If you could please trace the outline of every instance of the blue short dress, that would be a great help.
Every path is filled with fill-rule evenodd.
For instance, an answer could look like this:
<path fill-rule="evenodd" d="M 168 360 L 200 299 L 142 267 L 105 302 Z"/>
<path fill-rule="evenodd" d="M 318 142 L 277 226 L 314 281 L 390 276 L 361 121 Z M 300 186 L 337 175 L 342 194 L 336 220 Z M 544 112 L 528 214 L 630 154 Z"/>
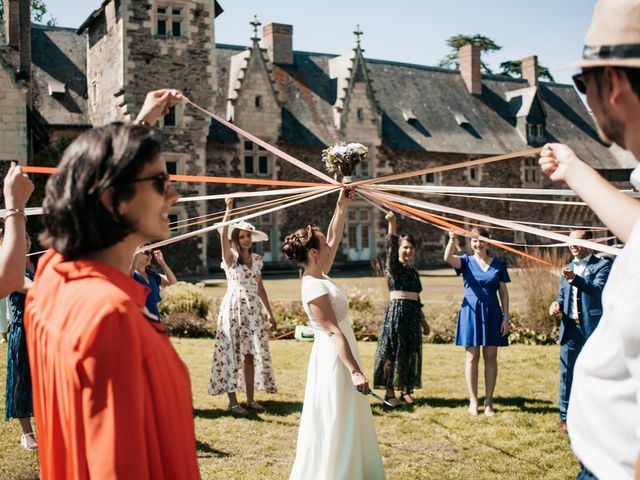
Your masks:
<path fill-rule="evenodd" d="M 162 299 L 160 295 L 160 290 L 162 279 L 156 272 L 148 271 L 147 274 L 149 281 L 148 283 L 138 271 L 134 271 L 133 276 L 134 279 L 151 290 L 147 296 L 146 305 L 147 310 L 156 316 L 159 321 L 160 317 L 158 304 Z"/>
<path fill-rule="evenodd" d="M 498 300 L 498 291 L 500 282 L 508 283 L 510 280 L 506 266 L 502 261 L 494 258 L 486 272 L 482 269 L 473 256 L 463 255 L 460 257 L 461 265 L 456 271 L 458 275 L 462 274 L 464 281 L 464 296 L 457 323 L 455 344 L 459 346 L 508 346 L 508 336 L 500 336 L 500 329 L 503 318 L 503 313 Z"/>

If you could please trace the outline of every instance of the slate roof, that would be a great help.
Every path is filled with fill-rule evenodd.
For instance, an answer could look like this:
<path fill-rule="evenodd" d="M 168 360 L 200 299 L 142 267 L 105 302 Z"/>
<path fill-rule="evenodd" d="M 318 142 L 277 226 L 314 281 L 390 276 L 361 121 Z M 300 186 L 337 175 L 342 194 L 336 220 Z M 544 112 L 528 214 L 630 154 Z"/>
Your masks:
<path fill-rule="evenodd" d="M 382 142 L 394 150 L 412 152 L 440 152 L 476 155 L 489 155 L 526 149 L 530 147 L 516 129 L 517 113 L 530 108 L 532 103 L 532 90 L 524 80 L 498 76 L 483 75 L 482 95 L 470 95 L 459 72 L 440 68 L 378 60 L 367 59 L 367 66 L 382 116 Z M 333 120 L 333 109 L 337 92 L 336 80 L 329 77 L 329 61 L 338 55 L 294 51 L 294 65 L 288 66 L 273 65 L 273 72 L 283 104 L 282 124 L 284 141 L 291 144 L 328 145 L 340 139 Z M 558 141 L 569 144 L 583 160 L 600 169 L 629 168 L 626 161 L 622 163 L 599 141 L 593 119 L 572 86 L 541 81 L 537 90 L 546 118 L 545 136 L 548 141 Z M 216 113 L 225 112 L 229 79 L 230 57 L 245 49 L 239 46 L 218 44 L 216 52 L 219 88 L 215 104 Z M 219 134 L 221 129 L 214 127 L 208 137 L 214 141 L 226 141 Z M 510 92 L 522 90 L 522 107 L 517 106 L 517 95 Z M 415 118 L 405 121 L 406 111 L 412 111 Z M 459 124 L 457 118 L 466 118 L 468 123 Z M 348 139 L 354 141 L 362 141 L 367 139 Z"/>
<path fill-rule="evenodd" d="M 45 124 L 60 126 L 91 126 L 87 111 L 88 106 L 87 97 L 86 62 L 87 39 L 85 35 L 76 35 L 76 29 L 32 25 L 32 95 L 34 110 L 38 112 L 41 122 Z"/>

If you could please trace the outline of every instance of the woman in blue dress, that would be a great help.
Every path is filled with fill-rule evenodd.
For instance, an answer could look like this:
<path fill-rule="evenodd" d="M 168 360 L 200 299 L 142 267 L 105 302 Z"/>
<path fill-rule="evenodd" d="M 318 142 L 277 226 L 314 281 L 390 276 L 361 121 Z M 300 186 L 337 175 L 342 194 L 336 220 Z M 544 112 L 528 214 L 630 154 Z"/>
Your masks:
<path fill-rule="evenodd" d="M 444 260 L 455 269 L 458 275 L 463 274 L 465 292 L 461 308 L 458 316 L 456 332 L 456 345 L 465 347 L 466 353 L 465 374 L 470 397 L 469 414 L 478 415 L 478 368 L 481 346 L 485 367 L 485 384 L 486 392 L 484 414 L 488 416 L 494 416 L 493 397 L 497 376 L 497 346 L 508 346 L 508 336 L 510 327 L 509 316 L 509 296 L 506 284 L 510 281 L 506 266 L 503 262 L 490 256 L 487 248 L 489 244 L 478 237 L 490 238 L 487 229 L 472 229 L 473 236 L 470 241 L 473 255 L 454 255 L 456 236 L 453 232 L 449 232 L 450 239 L 445 250 Z"/>
<path fill-rule="evenodd" d="M 26 263 L 24 288 L 8 295 L 8 305 L 11 317 L 9 329 L 7 356 L 7 367 L 5 401 L 5 422 L 12 418 L 17 418 L 21 426 L 22 432 L 20 442 L 22 447 L 27 450 L 37 450 L 37 444 L 30 419 L 33 415 L 32 388 L 29 362 L 24 325 L 23 320 L 26 295 L 26 291 L 31 285 L 34 275 L 34 266 L 28 257 Z M 27 233 L 27 252 L 31 247 L 31 242 Z"/>
<path fill-rule="evenodd" d="M 401 403 L 395 396 L 395 389 L 400 389 L 400 400 L 411 406 L 415 402 L 411 395 L 414 388 L 421 388 L 422 352 L 422 335 L 429 335 L 429 326 L 423 313 L 419 295 L 422 290 L 419 274 L 413 265 L 416 246 L 412 235 L 403 234 L 399 239 L 397 235 L 396 216 L 391 212 L 384 217 L 388 222 L 387 250 L 386 267 L 385 271 L 390 292 L 390 301 L 385 311 L 383 323 L 376 350 L 374 368 L 374 387 L 386 389 L 385 399 L 391 407 L 398 407 Z"/>
<path fill-rule="evenodd" d="M 135 255 L 133 262 L 133 278 L 140 283 L 150 289 L 146 303 L 146 307 L 149 312 L 157 317 L 159 322 L 160 316 L 157 304 L 161 301 L 160 288 L 177 283 L 177 278 L 165 261 L 161 250 L 146 250 Z M 151 267 L 151 262 L 153 256 L 162 270 L 163 274 L 156 273 Z"/>

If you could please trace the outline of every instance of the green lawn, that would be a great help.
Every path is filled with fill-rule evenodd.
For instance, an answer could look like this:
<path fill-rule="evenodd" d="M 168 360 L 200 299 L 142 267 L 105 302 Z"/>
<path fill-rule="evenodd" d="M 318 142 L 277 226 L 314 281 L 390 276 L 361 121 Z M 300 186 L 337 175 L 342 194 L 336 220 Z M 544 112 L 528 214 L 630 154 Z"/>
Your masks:
<path fill-rule="evenodd" d="M 466 391 L 463 372 L 464 355 L 462 350 L 453 346 L 424 344 L 423 389 L 416 391 L 417 407 L 387 412 L 373 402 L 375 423 L 388 479 L 574 479 L 578 469 L 567 439 L 556 432 L 557 420 L 556 402 L 558 369 L 558 348 L 516 345 L 500 351 L 500 370 L 495 405 L 498 413 L 492 418 L 469 416 L 466 409 Z M 212 397 L 206 394 L 213 340 L 174 339 L 174 344 L 191 371 L 198 453 L 202 479 L 286 479 L 293 461 L 310 344 L 293 341 L 273 341 L 271 345 L 277 382 L 280 392 L 276 395 L 258 394 L 257 398 L 270 410 L 268 414 L 237 419 L 226 412 L 226 396 Z M 0 434 L 0 479 L 37 479 L 37 454 L 23 451 L 18 444 L 19 428 L 16 420 L 3 424 Z M 359 346 L 366 373 L 370 378 L 375 343 L 360 342 Z M 6 343 L 0 347 L 0 369 L 5 369 Z"/>

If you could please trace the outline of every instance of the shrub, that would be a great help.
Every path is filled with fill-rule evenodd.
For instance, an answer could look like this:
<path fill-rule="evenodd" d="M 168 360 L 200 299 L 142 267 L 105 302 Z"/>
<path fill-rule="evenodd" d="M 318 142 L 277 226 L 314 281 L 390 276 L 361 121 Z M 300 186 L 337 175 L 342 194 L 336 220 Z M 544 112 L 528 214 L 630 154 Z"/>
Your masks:
<path fill-rule="evenodd" d="M 560 281 L 557 270 L 525 257 L 520 257 L 517 264 L 521 270 L 515 274 L 523 288 L 525 297 L 523 314 L 517 318 L 512 338 L 513 343 L 528 343 L 533 336 L 538 336 L 541 343 L 553 343 L 558 335 L 557 320 L 549 315 L 549 307 L 557 295 Z M 547 249 L 543 251 L 535 249 L 528 253 L 558 267 L 566 263 L 567 255 L 557 249 Z M 515 340 L 520 338 L 527 341 L 521 342 Z"/>
<path fill-rule="evenodd" d="M 215 337 L 215 322 L 201 318 L 194 314 L 189 312 L 174 312 L 162 317 L 161 321 L 163 326 L 167 332 L 169 336 L 191 338 L 211 338 Z"/>
<path fill-rule="evenodd" d="M 158 304 L 159 312 L 162 317 L 175 313 L 191 313 L 202 319 L 209 320 L 215 319 L 216 315 L 216 311 L 215 305 L 211 298 L 205 293 L 203 284 L 193 284 L 181 281 L 173 285 L 163 288 L 162 293 L 163 300 Z"/>

